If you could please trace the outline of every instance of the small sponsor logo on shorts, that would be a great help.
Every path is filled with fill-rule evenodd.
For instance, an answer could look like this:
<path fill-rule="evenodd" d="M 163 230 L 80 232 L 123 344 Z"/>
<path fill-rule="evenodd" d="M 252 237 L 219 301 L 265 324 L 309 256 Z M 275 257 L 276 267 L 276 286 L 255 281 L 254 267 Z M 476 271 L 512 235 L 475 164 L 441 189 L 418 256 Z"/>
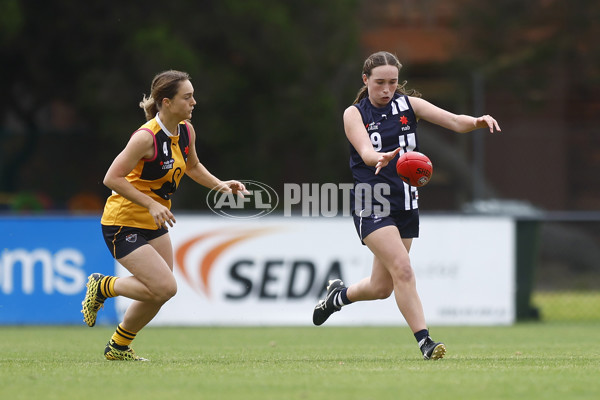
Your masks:
<path fill-rule="evenodd" d="M 137 234 L 130 234 L 126 236 L 126 241 L 130 243 L 135 243 L 137 240 Z"/>

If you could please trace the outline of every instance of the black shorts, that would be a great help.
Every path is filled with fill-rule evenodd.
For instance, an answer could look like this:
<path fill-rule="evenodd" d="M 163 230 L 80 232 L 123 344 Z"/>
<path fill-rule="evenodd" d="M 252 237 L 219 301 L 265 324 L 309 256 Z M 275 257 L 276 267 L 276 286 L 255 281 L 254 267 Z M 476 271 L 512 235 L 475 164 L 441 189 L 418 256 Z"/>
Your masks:
<path fill-rule="evenodd" d="M 138 248 L 146 244 L 151 240 L 168 233 L 168 230 L 163 227 L 159 229 L 153 230 L 123 226 L 110 226 L 102 225 L 102 230 L 105 241 L 112 255 L 115 259 L 119 259 L 129 254 Z"/>
<path fill-rule="evenodd" d="M 401 238 L 417 238 L 419 235 L 419 213 L 417 208 L 413 210 L 409 210 L 397 212 L 386 216 L 380 216 L 375 214 L 371 214 L 367 216 L 362 216 L 353 214 L 355 227 L 362 244 L 364 245 L 363 239 L 376 230 L 386 226 L 396 226 L 400 233 Z"/>

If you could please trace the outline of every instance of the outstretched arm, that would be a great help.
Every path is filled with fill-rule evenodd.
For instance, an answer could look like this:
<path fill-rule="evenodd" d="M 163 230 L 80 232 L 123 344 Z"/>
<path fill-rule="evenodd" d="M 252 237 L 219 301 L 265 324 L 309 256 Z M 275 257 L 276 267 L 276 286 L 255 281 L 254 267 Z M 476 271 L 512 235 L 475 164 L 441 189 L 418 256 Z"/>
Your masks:
<path fill-rule="evenodd" d="M 500 132 L 501 130 L 496 120 L 488 114 L 480 117 L 476 117 L 465 115 L 457 115 L 436 106 L 421 98 L 414 97 L 410 97 L 410 102 L 417 118 L 422 119 L 435 124 L 459 133 L 464 133 L 472 131 L 476 129 L 485 128 L 489 128 L 490 133 L 496 131 Z"/>

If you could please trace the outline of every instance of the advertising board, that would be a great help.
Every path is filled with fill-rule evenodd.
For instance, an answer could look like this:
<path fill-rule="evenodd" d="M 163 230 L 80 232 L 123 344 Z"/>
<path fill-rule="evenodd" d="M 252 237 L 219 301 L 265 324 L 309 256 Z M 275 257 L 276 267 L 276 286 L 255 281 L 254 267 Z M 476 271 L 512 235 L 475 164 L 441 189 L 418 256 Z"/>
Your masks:
<path fill-rule="evenodd" d="M 222 218 L 189 216 L 179 219 L 171 234 L 174 250 L 178 293 L 163 308 L 151 324 L 158 325 L 308 325 L 312 323 L 312 311 L 319 299 L 324 297 L 328 280 L 339 277 L 348 285 L 370 275 L 373 257 L 371 252 L 359 242 L 351 218 L 294 218 L 272 217 L 243 221 L 233 221 Z M 515 296 L 514 267 L 514 223 L 507 218 L 425 217 L 421 221 L 421 237 L 414 240 L 411 255 L 419 292 L 428 323 L 432 325 L 509 324 L 515 321 L 514 300 Z M 388 299 L 353 304 L 331 318 L 327 325 L 405 325 L 392 294 Z M 124 312 L 128 299 L 118 298 L 118 312 Z"/>
<path fill-rule="evenodd" d="M 93 272 L 108 274 L 114 273 L 114 262 L 104 243 L 100 228 L 100 217 L 1 217 L 0 222 L 0 324 L 83 324 L 81 309 L 81 302 L 85 294 L 86 277 Z M 115 307 L 106 307 L 98 316 L 98 324 L 116 322 Z"/>
<path fill-rule="evenodd" d="M 178 284 L 178 293 L 161 309 L 151 325 L 311 325 L 313 307 L 324 296 L 328 280 L 339 277 L 348 285 L 370 275 L 373 255 L 358 239 L 351 218 L 308 218 L 273 216 L 243 221 L 213 216 L 179 215 L 176 226 L 170 230 L 175 260 L 174 271 Z M 487 325 L 512 324 L 515 319 L 515 223 L 508 217 L 430 216 L 421 216 L 421 235 L 412 243 L 411 258 L 417 281 L 417 286 L 429 325 Z M 87 277 L 91 272 L 124 276 L 129 273 L 111 258 L 102 238 L 98 217 L 59 217 L 53 218 L 21 217 L 7 218 L 0 218 L 0 324 L 83 324 L 80 311 Z M 331 318 L 327 325 L 405 325 L 392 296 L 387 299 L 353 304 Z M 107 300 L 98 317 L 98 324 L 116 324 L 131 300 L 122 297 Z"/>

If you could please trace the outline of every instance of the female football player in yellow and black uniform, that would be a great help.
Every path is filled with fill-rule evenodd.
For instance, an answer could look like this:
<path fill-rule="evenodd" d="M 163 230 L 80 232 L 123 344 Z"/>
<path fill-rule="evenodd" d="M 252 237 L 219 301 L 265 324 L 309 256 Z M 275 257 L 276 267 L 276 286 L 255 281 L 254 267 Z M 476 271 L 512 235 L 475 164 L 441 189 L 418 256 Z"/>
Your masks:
<path fill-rule="evenodd" d="M 125 148 L 115 159 L 105 175 L 104 184 L 114 192 L 107 200 L 101 222 L 106 243 L 114 258 L 134 276 L 118 278 L 94 273 L 88 277 L 87 290 L 83 305 L 84 320 L 90 327 L 95 325 L 97 312 L 108 297 L 124 296 L 134 300 L 125 313 L 124 317 L 106 346 L 104 354 L 110 360 L 146 360 L 135 354 L 129 346 L 139 331 L 152 320 L 163 304 L 176 294 L 177 287 L 173 272 L 173 252 L 168 230 L 176 221 L 170 209 L 171 197 L 178 187 L 184 173 L 201 185 L 224 192 L 232 192 L 242 196 L 248 191 L 240 181 L 221 181 L 210 173 L 199 161 L 195 148 L 195 131 L 189 120 L 195 105 L 194 92 L 188 73 L 170 70 L 156 75 L 152 81 L 150 98 L 144 97 L 140 105 L 145 111 L 147 122 L 134 132 Z"/>

